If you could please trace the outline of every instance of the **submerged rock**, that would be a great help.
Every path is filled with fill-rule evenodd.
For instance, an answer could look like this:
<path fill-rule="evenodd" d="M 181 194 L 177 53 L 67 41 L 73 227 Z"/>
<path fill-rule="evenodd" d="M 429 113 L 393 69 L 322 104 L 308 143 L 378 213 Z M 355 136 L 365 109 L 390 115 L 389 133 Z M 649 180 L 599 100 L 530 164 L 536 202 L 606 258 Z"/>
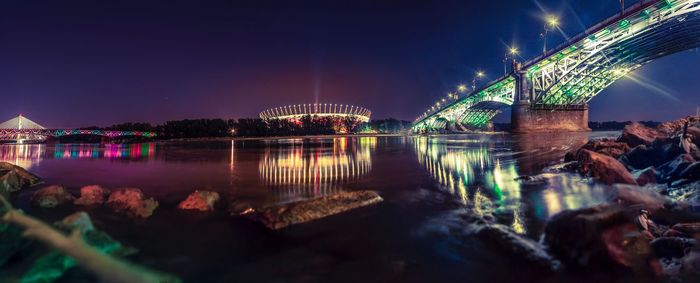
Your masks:
<path fill-rule="evenodd" d="M 80 189 L 80 197 L 74 201 L 75 206 L 76 205 L 88 206 L 93 205 L 100 205 L 104 203 L 106 198 L 110 193 L 109 190 L 98 185 L 91 185 L 89 186 L 85 186 Z"/>
<path fill-rule="evenodd" d="M 179 203 L 178 209 L 187 210 L 213 211 L 215 204 L 219 201 L 220 197 L 218 192 L 205 191 L 201 191 L 197 190 L 188 196 L 186 199 Z"/>
<path fill-rule="evenodd" d="M 136 188 L 125 188 L 114 191 L 109 197 L 107 201 L 107 205 L 116 212 L 125 214 L 131 217 L 146 218 L 150 217 L 158 206 L 158 202 L 152 198 L 146 198 L 140 189 Z"/>
<path fill-rule="evenodd" d="M 67 191 L 64 187 L 56 185 L 50 185 L 52 186 L 45 187 L 35 192 L 34 193 L 31 198 L 31 203 L 35 206 L 47 208 L 51 208 L 68 203 L 71 203 L 75 198 L 71 193 Z"/>
<path fill-rule="evenodd" d="M 578 152 L 578 158 L 580 167 L 579 169 L 582 174 L 589 175 L 606 184 L 612 184 L 616 183 L 637 185 L 637 184 L 634 178 L 622 163 L 611 157 L 597 153 L 584 149 L 583 149 Z"/>
<path fill-rule="evenodd" d="M 297 202 L 288 204 L 284 204 L 266 208 L 261 211 L 246 215 L 252 219 L 260 222 L 270 229 L 281 229 L 291 225 L 303 223 L 333 215 L 357 208 L 377 203 L 383 200 L 375 191 L 354 191 L 352 192 L 343 192 L 333 195 L 318 198 L 310 200 Z"/>

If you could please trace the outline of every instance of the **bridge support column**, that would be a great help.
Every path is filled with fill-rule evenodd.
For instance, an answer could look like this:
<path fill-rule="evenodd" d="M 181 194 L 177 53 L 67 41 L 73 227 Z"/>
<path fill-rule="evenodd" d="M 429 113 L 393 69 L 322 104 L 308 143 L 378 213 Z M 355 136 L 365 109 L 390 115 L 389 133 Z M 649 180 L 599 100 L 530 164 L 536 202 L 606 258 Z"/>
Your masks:
<path fill-rule="evenodd" d="M 517 133 L 554 132 L 579 132 L 592 130 L 588 126 L 588 105 L 577 107 L 549 109 L 533 107 L 527 102 L 516 102 L 512 107 L 511 120 L 512 132 Z"/>

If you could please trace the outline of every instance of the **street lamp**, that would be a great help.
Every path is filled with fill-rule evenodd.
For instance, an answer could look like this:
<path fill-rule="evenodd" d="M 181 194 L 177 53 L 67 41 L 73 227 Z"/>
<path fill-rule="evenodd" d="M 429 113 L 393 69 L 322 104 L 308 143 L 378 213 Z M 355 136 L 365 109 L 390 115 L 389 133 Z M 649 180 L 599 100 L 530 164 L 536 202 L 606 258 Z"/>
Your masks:
<path fill-rule="evenodd" d="M 507 75 L 507 64 L 509 60 L 508 59 L 516 60 L 515 56 L 519 54 L 519 50 L 515 47 L 510 46 L 504 56 L 503 62 L 504 64 L 504 76 Z"/>
<path fill-rule="evenodd" d="M 466 85 L 462 84 L 460 84 L 457 89 L 459 90 L 457 91 L 464 93 L 467 89 Z"/>
<path fill-rule="evenodd" d="M 543 54 L 546 54 L 547 48 L 547 36 L 549 32 L 555 29 L 559 26 L 559 19 L 556 17 L 552 15 L 548 15 L 545 20 L 544 29 L 540 36 L 543 38 Z"/>
<path fill-rule="evenodd" d="M 482 71 L 477 71 L 474 76 L 472 82 L 472 91 L 475 91 L 476 89 L 476 83 L 477 79 L 481 79 L 481 78 L 485 77 L 485 73 Z"/>

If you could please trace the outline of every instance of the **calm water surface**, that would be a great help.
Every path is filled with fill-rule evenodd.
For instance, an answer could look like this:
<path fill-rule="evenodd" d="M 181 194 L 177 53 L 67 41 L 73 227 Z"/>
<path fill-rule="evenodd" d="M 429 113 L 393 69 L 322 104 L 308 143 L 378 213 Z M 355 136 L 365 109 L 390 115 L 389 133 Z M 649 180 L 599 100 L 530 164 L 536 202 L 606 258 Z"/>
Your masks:
<path fill-rule="evenodd" d="M 500 222 L 529 237 L 539 239 L 546 218 L 562 210 L 588 206 L 606 201 L 606 188 L 569 174 L 548 174 L 545 183 L 525 185 L 514 180 L 517 176 L 539 174 L 543 168 L 561 162 L 564 153 L 580 146 L 592 137 L 610 136 L 616 133 L 517 135 L 506 134 L 421 137 L 363 137 L 134 144 L 127 145 L 97 144 L 0 145 L 0 159 L 18 164 L 43 177 L 46 183 L 64 185 L 76 193 L 82 185 L 99 184 L 110 188 L 137 187 L 160 201 L 161 205 L 151 219 L 134 220 L 112 214 L 105 208 L 88 209 L 97 227 L 141 251 L 133 260 L 145 265 L 179 275 L 189 282 L 414 282 L 458 280 L 483 281 L 507 281 L 528 276 L 528 271 L 510 263 L 507 257 L 490 251 L 475 240 L 444 233 L 456 211 L 492 215 Z M 271 231 L 240 217 L 230 216 L 229 210 L 247 205 L 260 207 L 312 198 L 339 192 L 366 189 L 377 190 L 385 199 L 384 203 L 279 231 Z M 178 211 L 173 207 L 195 189 L 219 191 L 223 198 L 217 213 L 207 214 Z M 51 221 L 75 211 L 73 207 L 54 209 L 32 209 L 27 203 L 32 191 L 25 191 L 15 200 L 30 213 Z M 77 281 L 82 275 L 76 273 L 71 281 Z"/>

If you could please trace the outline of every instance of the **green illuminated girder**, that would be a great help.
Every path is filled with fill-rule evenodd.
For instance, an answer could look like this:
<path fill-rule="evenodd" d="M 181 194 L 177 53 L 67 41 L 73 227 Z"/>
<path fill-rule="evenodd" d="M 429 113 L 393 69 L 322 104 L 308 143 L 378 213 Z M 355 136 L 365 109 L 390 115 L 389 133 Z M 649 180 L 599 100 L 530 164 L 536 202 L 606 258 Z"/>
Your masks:
<path fill-rule="evenodd" d="M 541 105 L 570 105 L 586 103 L 608 86 L 629 72 L 661 56 L 682 50 L 697 47 L 700 41 L 693 41 L 692 38 L 696 32 L 683 31 L 682 26 L 687 17 L 697 17 L 697 13 L 700 9 L 700 0 L 676 0 L 674 1 L 660 1 L 632 15 L 609 24 L 595 33 L 548 57 L 528 67 L 526 71 L 531 82 L 533 103 Z M 663 25 L 681 27 L 673 29 Z M 668 35 L 670 32 L 677 32 L 681 34 Z M 676 16 L 684 20 L 675 21 Z M 698 25 L 686 24 L 691 27 Z"/>

